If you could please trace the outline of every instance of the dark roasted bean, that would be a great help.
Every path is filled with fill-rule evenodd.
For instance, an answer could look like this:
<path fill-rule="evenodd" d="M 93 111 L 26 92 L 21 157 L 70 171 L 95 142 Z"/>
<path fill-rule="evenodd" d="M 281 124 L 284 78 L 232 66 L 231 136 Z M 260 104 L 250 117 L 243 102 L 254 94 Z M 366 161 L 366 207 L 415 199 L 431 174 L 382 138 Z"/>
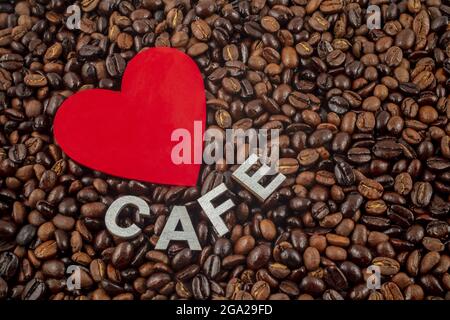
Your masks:
<path fill-rule="evenodd" d="M 203 300 L 207 299 L 210 295 L 211 294 L 210 289 L 210 285 L 208 279 L 203 275 L 199 274 L 193 279 L 192 284 L 192 288 L 193 294 L 196 299 Z"/>
<path fill-rule="evenodd" d="M 40 300 L 44 298 L 46 287 L 45 283 L 42 280 L 38 279 L 31 279 L 25 286 L 23 290 L 21 298 L 24 300 Z"/>
<path fill-rule="evenodd" d="M 2 252 L 0 255 L 0 277 L 5 278 L 3 279 L 8 280 L 13 277 L 14 277 L 18 270 L 19 266 L 19 261 L 18 257 L 14 254 L 9 252 Z"/>

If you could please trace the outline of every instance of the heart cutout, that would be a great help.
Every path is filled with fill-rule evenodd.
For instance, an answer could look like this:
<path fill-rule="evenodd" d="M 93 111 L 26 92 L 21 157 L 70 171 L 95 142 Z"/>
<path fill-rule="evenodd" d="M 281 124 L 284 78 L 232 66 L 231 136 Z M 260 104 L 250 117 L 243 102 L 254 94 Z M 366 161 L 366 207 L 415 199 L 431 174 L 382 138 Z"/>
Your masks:
<path fill-rule="evenodd" d="M 94 89 L 81 91 L 67 98 L 58 110 L 54 120 L 54 134 L 57 142 L 68 156 L 77 162 L 89 168 L 119 177 L 160 184 L 191 186 L 196 184 L 201 164 L 175 164 L 172 160 L 171 155 L 173 148 L 180 141 L 172 141 L 171 136 L 175 129 L 186 129 L 192 137 L 190 144 L 192 152 L 202 152 L 203 143 L 195 143 L 194 122 L 201 122 L 201 137 L 203 136 L 206 114 L 205 92 L 202 77 L 196 64 L 190 57 L 178 50 L 169 48 L 151 48 L 138 53 L 128 64 L 122 79 L 122 90 L 118 92 L 101 89 Z"/>

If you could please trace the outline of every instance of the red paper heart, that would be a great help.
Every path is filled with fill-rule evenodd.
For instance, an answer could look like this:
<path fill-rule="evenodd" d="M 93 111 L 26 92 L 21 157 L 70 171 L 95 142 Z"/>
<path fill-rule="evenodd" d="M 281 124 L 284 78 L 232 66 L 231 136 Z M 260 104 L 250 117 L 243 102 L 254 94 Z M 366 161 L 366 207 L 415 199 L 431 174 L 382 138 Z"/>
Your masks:
<path fill-rule="evenodd" d="M 192 138 L 190 143 L 192 151 L 202 152 L 202 144 L 194 143 L 194 121 L 201 121 L 203 134 L 206 115 L 205 94 L 203 82 L 200 72 L 193 60 L 178 50 L 167 48 L 152 48 L 141 52 L 130 61 L 123 76 L 121 92 L 98 89 L 81 91 L 66 99 L 57 112 L 54 122 L 54 134 L 57 141 L 67 155 L 79 163 L 93 169 L 119 177 L 161 184 L 191 186 L 196 184 L 201 164 L 175 164 L 171 158 L 172 148 L 180 142 L 171 140 L 172 131 L 183 128 L 189 131 Z"/>

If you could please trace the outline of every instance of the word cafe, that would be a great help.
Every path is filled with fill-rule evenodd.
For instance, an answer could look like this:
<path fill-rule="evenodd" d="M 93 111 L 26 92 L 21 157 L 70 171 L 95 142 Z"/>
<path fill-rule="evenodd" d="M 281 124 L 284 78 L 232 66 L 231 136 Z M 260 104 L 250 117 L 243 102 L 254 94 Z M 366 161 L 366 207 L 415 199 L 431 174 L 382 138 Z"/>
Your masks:
<path fill-rule="evenodd" d="M 247 189 L 261 201 L 265 201 L 283 182 L 287 178 L 279 172 L 268 185 L 264 186 L 260 183 L 263 177 L 271 174 L 271 168 L 263 163 L 254 174 L 249 175 L 248 171 L 260 161 L 259 157 L 255 154 L 251 154 L 248 159 L 233 172 L 232 177 L 241 185 Z M 165 250 L 171 241 L 186 241 L 191 250 L 200 250 L 202 249 L 194 229 L 192 222 L 185 206 L 174 206 L 167 220 L 164 228 L 155 247 L 158 250 Z M 138 209 L 139 215 L 150 216 L 150 206 L 142 199 L 135 196 L 123 196 L 114 201 L 108 209 L 105 218 L 105 224 L 109 232 L 118 237 L 128 239 L 135 237 L 140 233 L 141 229 L 135 224 L 125 227 L 119 226 L 117 222 L 120 213 L 123 208 L 127 206 L 132 206 Z M 214 206 L 212 202 L 223 194 L 227 192 L 227 186 L 223 183 L 218 186 L 201 197 L 197 201 L 210 221 L 218 235 L 222 236 L 229 232 L 225 222 L 221 219 L 221 215 L 236 206 L 230 198 L 219 205 Z M 179 223 L 182 227 L 182 231 L 176 230 Z"/>

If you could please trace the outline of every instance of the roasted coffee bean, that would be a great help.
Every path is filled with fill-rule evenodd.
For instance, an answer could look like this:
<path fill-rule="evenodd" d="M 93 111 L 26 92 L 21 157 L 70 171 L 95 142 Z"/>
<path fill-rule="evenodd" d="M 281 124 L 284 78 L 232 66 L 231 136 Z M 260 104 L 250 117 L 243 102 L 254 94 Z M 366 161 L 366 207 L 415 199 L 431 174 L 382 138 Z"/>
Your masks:
<path fill-rule="evenodd" d="M 48 82 L 46 77 L 44 75 L 40 74 L 29 74 L 24 77 L 24 82 L 27 86 L 32 87 L 42 87 L 46 86 Z"/>
<path fill-rule="evenodd" d="M 315 149 L 305 149 L 299 152 L 297 159 L 301 166 L 309 166 L 313 164 L 318 161 L 320 155 L 319 154 Z"/>
<path fill-rule="evenodd" d="M 413 250 L 409 255 L 406 261 L 406 269 L 409 275 L 413 276 L 417 276 L 419 271 L 419 266 L 421 258 L 421 255 L 419 250 Z"/>
<path fill-rule="evenodd" d="M 341 291 L 341 290 L 345 290 L 348 286 L 348 282 L 345 276 L 341 270 L 335 266 L 330 266 L 325 269 L 324 274 L 324 278 L 327 284 L 336 290 Z"/>
<path fill-rule="evenodd" d="M 333 134 L 331 130 L 327 129 L 320 129 L 315 131 L 309 136 L 308 141 L 309 145 L 312 147 L 318 147 L 323 145 L 329 142 L 333 138 Z"/>
<path fill-rule="evenodd" d="M 440 283 L 432 274 L 429 274 L 422 276 L 419 281 L 424 289 L 424 291 L 428 293 L 428 294 L 440 296 L 444 291 L 441 284 Z"/>
<path fill-rule="evenodd" d="M 8 285 L 6 281 L 2 278 L 0 276 L 0 299 L 5 299 L 7 297 L 8 291 Z"/>
<path fill-rule="evenodd" d="M 270 247 L 266 245 L 259 245 L 249 252 L 247 260 L 247 264 L 249 268 L 255 270 L 259 269 L 263 267 L 267 264 L 269 260 L 271 255 L 270 251 Z"/>
<path fill-rule="evenodd" d="M 316 202 L 312 207 L 312 213 L 313 217 L 319 220 L 322 219 L 330 213 L 330 211 L 326 203 L 322 202 Z"/>
<path fill-rule="evenodd" d="M 0 275 L 3 279 L 8 280 L 14 277 L 18 270 L 19 266 L 19 261 L 18 257 L 14 254 L 10 252 L 2 252 L 0 255 Z"/>
<path fill-rule="evenodd" d="M 428 235 L 437 238 L 445 239 L 449 233 L 449 226 L 446 222 L 442 221 L 432 221 L 427 225 L 426 230 Z"/>
<path fill-rule="evenodd" d="M 372 255 L 369 249 L 361 245 L 352 245 L 349 249 L 348 251 L 350 259 L 355 263 L 360 266 L 366 266 L 370 263 L 372 259 Z"/>
<path fill-rule="evenodd" d="M 340 269 L 344 274 L 348 281 L 352 283 L 356 283 L 360 281 L 362 278 L 362 274 L 361 269 L 354 263 L 349 261 L 345 261 L 340 264 Z"/>
<path fill-rule="evenodd" d="M 45 261 L 42 266 L 42 270 L 44 274 L 48 277 L 52 278 L 59 279 L 63 278 L 65 274 L 65 267 L 64 263 L 60 260 L 48 260 L 50 261 Z"/>
<path fill-rule="evenodd" d="M 368 179 L 362 179 L 358 186 L 358 191 L 365 197 L 369 199 L 374 200 L 381 198 L 382 195 L 384 190 L 383 186 L 379 183 L 374 180 Z"/>
<path fill-rule="evenodd" d="M 16 227 L 14 223 L 9 222 L 1 220 L 0 221 L 0 239 L 8 239 L 14 236 L 16 232 Z"/>
<path fill-rule="evenodd" d="M 198 40 L 203 41 L 207 41 L 211 35 L 211 30 L 209 26 L 204 20 L 198 19 L 191 24 L 191 29 L 193 34 Z"/>
<path fill-rule="evenodd" d="M 280 158 L 277 164 L 277 171 L 281 173 L 286 175 L 295 173 L 298 171 L 299 165 L 297 160 L 296 159 L 288 158 Z"/>
<path fill-rule="evenodd" d="M 25 159 L 27 155 L 27 149 L 25 145 L 23 144 L 16 144 L 9 150 L 8 155 L 11 160 L 12 161 L 16 163 L 22 163 Z"/>
<path fill-rule="evenodd" d="M 381 200 L 375 200 L 367 201 L 365 207 L 365 209 L 368 214 L 375 215 L 381 215 L 388 210 L 386 203 L 384 201 L 380 199 Z"/>
<path fill-rule="evenodd" d="M 372 150 L 375 156 L 385 159 L 389 159 L 398 157 L 402 152 L 403 149 L 400 146 L 400 145 L 391 140 L 383 140 L 381 141 L 376 143 L 373 148 Z"/>
<path fill-rule="evenodd" d="M 381 292 L 386 300 L 404 300 L 403 294 L 402 293 L 399 287 L 393 282 L 385 282 L 381 287 Z"/>
<path fill-rule="evenodd" d="M 252 286 L 251 290 L 251 294 L 255 300 L 266 300 L 270 295 L 270 287 L 268 283 L 264 281 L 258 281 Z"/>
<path fill-rule="evenodd" d="M 420 268 L 419 272 L 422 274 L 426 274 L 438 264 L 440 260 L 440 255 L 438 252 L 432 251 L 433 252 L 429 252 L 424 256 L 423 257 L 421 261 Z"/>
<path fill-rule="evenodd" d="M 323 17 L 321 13 L 317 12 L 315 12 L 308 21 L 309 24 L 315 31 L 322 32 L 326 31 L 330 26 L 330 23 Z"/>
<path fill-rule="evenodd" d="M 347 253 L 345 249 L 335 246 L 328 246 L 325 251 L 325 253 L 326 257 L 333 261 L 342 261 L 346 260 L 347 256 Z"/>
<path fill-rule="evenodd" d="M 413 187 L 413 182 L 412 178 L 410 174 L 406 172 L 396 175 L 394 187 L 395 191 L 402 195 L 406 195 L 410 193 L 412 191 Z"/>
<path fill-rule="evenodd" d="M 16 237 L 16 241 L 19 245 L 23 246 L 27 246 L 34 238 L 37 230 L 35 226 L 28 224 L 21 228 Z"/>
<path fill-rule="evenodd" d="M 24 60 L 24 58 L 18 54 L 7 53 L 2 55 L 0 58 L 0 67 L 5 69 L 9 71 L 13 71 L 19 69 L 23 66 Z"/>
<path fill-rule="evenodd" d="M 326 58 L 327 63 L 332 67 L 336 67 L 341 65 L 344 63 L 345 59 L 346 58 L 345 53 L 340 50 L 334 50 L 328 54 Z"/>
<path fill-rule="evenodd" d="M 121 242 L 115 249 L 113 253 L 111 259 L 112 264 L 119 269 L 123 269 L 127 267 L 133 257 L 134 251 L 134 249 L 131 243 L 127 242 Z"/>
<path fill-rule="evenodd" d="M 31 279 L 25 286 L 22 293 L 21 298 L 24 300 L 39 300 L 43 299 L 46 291 L 46 286 L 44 282 L 42 280 L 38 279 Z"/>
<path fill-rule="evenodd" d="M 193 294 L 196 299 L 203 300 L 207 299 L 210 295 L 211 294 L 210 285 L 208 279 L 203 275 L 199 274 L 193 279 L 192 284 L 192 288 Z"/>
<path fill-rule="evenodd" d="M 151 289 L 159 289 L 163 287 L 171 281 L 170 275 L 160 272 L 158 272 L 153 274 L 148 278 L 147 283 L 147 287 Z"/>
<path fill-rule="evenodd" d="M 349 104 L 347 100 L 345 98 L 338 96 L 333 96 L 328 102 L 328 108 L 333 112 L 334 112 L 338 114 L 343 114 L 347 112 L 349 108 Z"/>
<path fill-rule="evenodd" d="M 111 77 L 116 78 L 122 75 L 124 72 L 126 66 L 126 62 L 120 54 L 114 54 L 112 55 L 107 57 L 106 59 L 105 66 L 106 64 L 106 69 Z"/>
<path fill-rule="evenodd" d="M 400 47 L 395 46 L 391 46 L 387 51 L 385 57 L 385 61 L 388 66 L 393 67 L 398 66 L 403 58 L 403 52 Z"/>
<path fill-rule="evenodd" d="M 319 278 L 314 277 L 309 275 L 305 277 L 304 277 L 301 282 L 299 286 L 300 290 L 304 291 L 305 292 L 314 296 L 318 296 L 318 295 L 322 294 L 325 289 L 325 283 Z"/>
<path fill-rule="evenodd" d="M 276 227 L 274 223 L 271 220 L 267 219 L 263 219 L 260 223 L 259 229 L 260 227 L 261 235 L 267 240 L 274 240 L 277 234 Z"/>
<path fill-rule="evenodd" d="M 430 203 L 433 192 L 433 190 L 432 185 L 428 182 L 424 182 L 420 181 L 415 183 L 414 184 L 411 194 L 411 199 L 414 205 L 418 206 L 419 207 L 424 207 L 428 205 Z"/>
<path fill-rule="evenodd" d="M 39 245 L 34 251 L 35 256 L 39 259 L 43 259 L 43 260 L 47 259 L 52 258 L 57 255 L 58 248 L 55 240 L 49 240 Z"/>
<path fill-rule="evenodd" d="M 423 290 L 420 286 L 415 284 L 410 284 L 405 290 L 405 300 L 423 300 L 424 296 L 424 294 Z"/>
<path fill-rule="evenodd" d="M 366 284 L 362 284 L 355 286 L 349 293 L 349 298 L 352 300 L 364 300 L 368 298 L 370 293 L 370 291 Z"/>
<path fill-rule="evenodd" d="M 106 209 L 106 205 L 100 202 L 92 202 L 90 203 L 85 204 L 81 207 L 80 211 L 82 215 L 88 218 L 100 218 L 104 216 Z"/>
<path fill-rule="evenodd" d="M 355 176 L 353 170 L 349 164 L 344 161 L 341 161 L 336 164 L 334 168 L 334 172 L 338 183 L 343 186 L 349 186 L 355 183 Z"/>
<path fill-rule="evenodd" d="M 212 255 L 208 257 L 204 263 L 203 268 L 203 270 L 206 276 L 211 279 L 215 279 L 220 272 L 221 270 L 221 263 L 220 258 L 216 255 Z"/>
<path fill-rule="evenodd" d="M 369 149 L 362 147 L 356 147 L 349 149 L 347 153 L 347 158 L 352 162 L 357 164 L 361 164 L 369 162 L 371 159 L 371 153 Z"/>
<path fill-rule="evenodd" d="M 315 270 L 319 267 L 320 261 L 320 254 L 316 247 L 308 247 L 303 254 L 303 258 L 306 269 L 311 271 Z"/>
<path fill-rule="evenodd" d="M 183 268 L 190 264 L 193 258 L 193 253 L 189 248 L 185 248 L 183 249 L 178 251 L 174 256 L 171 262 L 172 267 L 176 270 L 182 269 Z"/>
<path fill-rule="evenodd" d="M 96 260 L 92 260 L 89 267 L 93 280 L 97 282 L 101 282 L 105 277 L 106 273 L 106 268 L 105 264 L 102 260 L 98 259 L 94 259 Z"/>
<path fill-rule="evenodd" d="M 323 296 L 322 296 L 324 300 L 344 300 L 344 298 L 340 293 L 335 290 L 331 289 L 329 289 L 324 292 Z"/>
<path fill-rule="evenodd" d="M 235 244 L 234 247 L 234 252 L 238 254 L 248 254 L 255 246 L 255 240 L 252 236 L 248 235 L 249 236 L 244 236 L 238 239 Z"/>
<path fill-rule="evenodd" d="M 363 203 L 363 197 L 358 193 L 350 193 L 347 198 L 342 204 L 341 207 L 341 211 L 344 216 L 349 216 L 355 213 L 360 207 Z"/>
<path fill-rule="evenodd" d="M 373 265 L 378 266 L 380 269 L 381 274 L 387 276 L 391 276 L 397 274 L 400 270 L 400 266 L 399 262 L 393 259 L 386 257 L 377 257 L 373 259 L 372 264 Z"/>

